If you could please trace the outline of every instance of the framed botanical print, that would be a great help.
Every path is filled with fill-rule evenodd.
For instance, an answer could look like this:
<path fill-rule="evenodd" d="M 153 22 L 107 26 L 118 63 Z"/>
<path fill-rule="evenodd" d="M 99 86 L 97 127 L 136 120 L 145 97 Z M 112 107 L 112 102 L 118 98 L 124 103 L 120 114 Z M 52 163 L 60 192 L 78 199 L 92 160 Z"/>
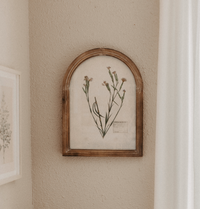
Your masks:
<path fill-rule="evenodd" d="M 143 84 L 141 75 L 138 69 L 132 60 L 120 52 L 112 49 L 102 48 L 90 50 L 82 54 L 75 59 L 68 68 L 63 81 L 62 99 L 63 111 L 63 155 L 66 156 L 124 156 L 137 157 L 142 156 L 143 146 Z"/>
<path fill-rule="evenodd" d="M 17 179 L 21 177 L 21 160 L 20 153 L 21 149 L 20 148 L 20 120 L 19 116 L 20 112 L 20 73 L 17 71 L 6 67 L 0 66 L 0 185 L 4 184 Z"/>

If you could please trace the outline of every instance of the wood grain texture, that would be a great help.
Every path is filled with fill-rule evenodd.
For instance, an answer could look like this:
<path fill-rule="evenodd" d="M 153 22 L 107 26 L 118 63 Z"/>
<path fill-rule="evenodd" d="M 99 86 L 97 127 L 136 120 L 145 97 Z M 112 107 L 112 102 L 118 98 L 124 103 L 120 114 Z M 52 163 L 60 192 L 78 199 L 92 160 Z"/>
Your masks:
<path fill-rule="evenodd" d="M 62 131 L 63 129 L 62 136 L 62 152 L 63 156 L 84 156 L 107 157 L 141 157 L 143 154 L 143 83 L 141 75 L 137 67 L 132 60 L 122 53 L 118 51 L 112 49 L 104 48 L 98 48 L 87 51 L 80 55 L 72 62 L 68 68 L 63 80 L 62 101 L 62 110 L 63 118 Z M 110 56 L 116 58 L 120 60 L 127 65 L 130 70 L 135 78 L 136 88 L 136 150 L 96 150 L 74 149 L 70 149 L 70 92 L 69 88 L 71 79 L 73 74 L 79 65 L 85 61 L 90 58 L 94 57 L 97 56 Z"/>

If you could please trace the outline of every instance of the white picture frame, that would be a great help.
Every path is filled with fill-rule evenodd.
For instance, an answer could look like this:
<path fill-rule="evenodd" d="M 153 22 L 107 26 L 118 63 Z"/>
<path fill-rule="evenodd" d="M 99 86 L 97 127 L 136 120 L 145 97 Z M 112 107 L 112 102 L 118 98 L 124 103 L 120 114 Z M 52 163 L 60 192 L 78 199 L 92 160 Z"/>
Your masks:
<path fill-rule="evenodd" d="M 13 69 L 7 68 L 9 67 L 0 66 L 0 185 L 2 185 L 21 178 L 21 151 L 20 130 L 20 72 Z"/>

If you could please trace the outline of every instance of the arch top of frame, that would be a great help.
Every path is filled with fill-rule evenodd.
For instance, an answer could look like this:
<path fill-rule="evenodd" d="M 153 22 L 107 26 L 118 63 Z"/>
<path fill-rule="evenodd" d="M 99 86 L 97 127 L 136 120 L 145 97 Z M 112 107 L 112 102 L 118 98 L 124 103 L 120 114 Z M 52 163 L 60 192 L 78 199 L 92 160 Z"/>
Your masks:
<path fill-rule="evenodd" d="M 143 88 L 143 83 L 141 75 L 137 67 L 133 61 L 128 57 L 124 54 L 116 50 L 107 48 L 96 48 L 87 51 L 78 56 L 70 65 L 68 68 L 63 80 L 63 90 L 65 90 L 67 84 L 68 87 L 70 83 L 70 81 L 74 72 L 80 64 L 89 59 L 93 57 L 100 56 L 110 56 L 118 59 L 127 65 L 130 70 L 132 73 L 135 79 L 137 89 L 140 89 L 141 92 Z"/>

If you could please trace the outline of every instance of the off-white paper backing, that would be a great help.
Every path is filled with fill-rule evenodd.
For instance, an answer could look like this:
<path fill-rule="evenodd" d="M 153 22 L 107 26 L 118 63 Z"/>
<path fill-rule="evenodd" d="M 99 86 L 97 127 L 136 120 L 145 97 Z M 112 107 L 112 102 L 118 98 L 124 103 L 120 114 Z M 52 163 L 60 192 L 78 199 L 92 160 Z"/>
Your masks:
<path fill-rule="evenodd" d="M 89 149 L 132 150 L 136 149 L 136 86 L 134 76 L 128 67 L 120 60 L 109 56 L 97 56 L 89 59 L 85 61 L 77 68 L 72 77 L 70 85 L 70 149 Z M 121 109 L 115 121 L 103 139 L 96 126 L 89 110 L 89 109 L 85 94 L 82 89 L 84 82 L 84 75 L 94 79 L 90 83 L 89 95 L 91 107 L 96 96 L 99 107 L 100 112 L 104 117 L 106 112 L 109 98 L 109 93 L 105 86 L 102 86 L 103 81 L 107 81 L 110 85 L 112 84 L 107 67 L 111 67 L 111 72 L 116 71 L 120 81 L 119 86 L 121 83 L 121 78 L 126 78 L 127 80 L 124 84 L 121 91 L 121 95 L 123 94 L 122 90 L 126 90 L 125 98 Z M 112 111 L 114 116 L 120 106 L 114 105 Z M 120 104 L 119 97 L 116 101 Z"/>

